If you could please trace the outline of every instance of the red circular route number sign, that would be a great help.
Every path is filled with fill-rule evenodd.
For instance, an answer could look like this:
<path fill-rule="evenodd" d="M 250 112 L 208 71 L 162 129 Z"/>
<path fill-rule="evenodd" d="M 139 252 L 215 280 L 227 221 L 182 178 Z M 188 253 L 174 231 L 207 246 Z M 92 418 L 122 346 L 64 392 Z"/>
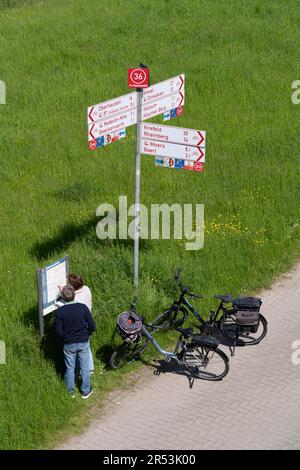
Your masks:
<path fill-rule="evenodd" d="M 131 88 L 147 88 L 149 85 L 149 69 L 147 68 L 130 68 L 132 69 L 128 69 L 128 87 Z"/>
<path fill-rule="evenodd" d="M 193 169 L 195 170 L 193 171 L 202 172 L 204 171 L 204 164 L 201 162 L 195 162 L 194 165 Z"/>
<path fill-rule="evenodd" d="M 97 141 L 93 140 L 89 142 L 89 149 L 91 150 L 95 150 L 96 148 L 96 142 Z"/>

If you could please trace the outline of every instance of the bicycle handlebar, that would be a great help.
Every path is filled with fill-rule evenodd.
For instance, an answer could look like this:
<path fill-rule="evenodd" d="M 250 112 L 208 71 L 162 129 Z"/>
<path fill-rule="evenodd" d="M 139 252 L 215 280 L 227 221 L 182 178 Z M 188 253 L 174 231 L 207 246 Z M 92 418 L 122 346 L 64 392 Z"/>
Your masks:
<path fill-rule="evenodd" d="M 191 292 L 190 288 L 186 286 L 181 282 L 180 277 L 180 273 L 182 270 L 182 268 L 179 268 L 174 274 L 174 278 L 180 289 L 183 295 L 188 295 L 193 298 L 203 298 L 203 296 L 201 295 L 196 294 L 192 292 Z"/>
<path fill-rule="evenodd" d="M 195 298 L 200 298 L 198 299 L 203 298 L 204 298 L 204 296 L 196 294 L 190 292 L 188 295 L 191 297 L 197 299 Z"/>

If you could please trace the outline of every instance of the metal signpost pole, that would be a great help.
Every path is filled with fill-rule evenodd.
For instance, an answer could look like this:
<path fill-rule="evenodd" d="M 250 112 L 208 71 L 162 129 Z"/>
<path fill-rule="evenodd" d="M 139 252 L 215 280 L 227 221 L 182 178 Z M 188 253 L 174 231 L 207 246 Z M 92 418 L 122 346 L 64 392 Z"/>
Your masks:
<path fill-rule="evenodd" d="M 140 227 L 140 164 L 140 157 L 141 159 L 140 148 L 141 122 L 142 118 L 142 109 L 143 89 L 138 88 L 137 91 L 138 95 L 137 102 L 137 116 L 136 139 L 136 161 L 135 184 L 135 209 L 134 213 L 135 217 L 134 230 L 134 305 L 136 305 L 138 298 L 138 291 L 139 269 L 139 249 Z"/>
<path fill-rule="evenodd" d="M 42 274 L 40 269 L 39 268 L 36 272 L 37 277 L 38 295 L 38 300 L 39 320 L 39 328 L 40 338 L 42 339 L 44 336 L 44 323 L 43 310 L 42 291 Z"/>

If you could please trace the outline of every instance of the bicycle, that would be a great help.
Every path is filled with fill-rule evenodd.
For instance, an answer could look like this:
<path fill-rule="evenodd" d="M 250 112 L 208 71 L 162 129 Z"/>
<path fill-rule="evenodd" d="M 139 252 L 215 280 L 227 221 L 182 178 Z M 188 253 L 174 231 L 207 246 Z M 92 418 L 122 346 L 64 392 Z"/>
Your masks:
<path fill-rule="evenodd" d="M 194 334 L 192 328 L 177 328 L 180 334 L 173 352 L 164 350 L 155 339 L 149 330 L 154 331 L 160 329 L 153 325 L 145 323 L 144 319 L 139 316 L 142 322 L 142 326 L 138 337 L 133 342 L 124 342 L 112 355 L 110 359 L 110 366 L 115 369 L 121 367 L 124 363 L 137 360 L 145 350 L 150 342 L 165 358 L 168 362 L 172 361 L 188 370 L 192 378 L 197 378 L 212 381 L 222 380 L 229 373 L 229 360 L 226 354 L 218 348 L 219 340 L 211 336 L 198 334 Z"/>
<path fill-rule="evenodd" d="M 267 321 L 264 316 L 259 313 L 258 318 L 258 325 L 257 329 L 239 325 L 237 319 L 237 309 L 233 307 L 227 309 L 224 304 L 229 303 L 233 303 L 234 301 L 231 295 L 214 295 L 215 298 L 221 301 L 216 311 L 209 311 L 209 320 L 204 320 L 199 313 L 186 298 L 186 296 L 193 298 L 203 298 L 203 296 L 191 292 L 189 287 L 185 286 L 180 279 L 180 269 L 175 273 L 174 278 L 180 289 L 180 296 L 178 300 L 174 300 L 170 308 L 159 315 L 153 320 L 151 324 L 159 329 L 168 330 L 182 325 L 186 320 L 190 311 L 200 323 L 199 329 L 202 334 L 218 335 L 220 332 L 226 340 L 230 342 L 230 349 L 232 357 L 236 346 L 245 346 L 258 344 L 267 334 Z"/>
<path fill-rule="evenodd" d="M 189 310 L 191 311 L 201 324 L 205 322 L 203 319 L 190 303 L 186 300 L 185 296 L 187 295 L 192 298 L 197 299 L 203 298 L 203 296 L 195 293 L 191 292 L 189 288 L 181 283 L 179 274 L 181 270 L 178 270 L 174 275 L 175 280 L 179 286 L 181 292 L 180 296 L 178 300 L 174 300 L 170 308 L 166 310 L 162 313 L 157 316 L 151 323 L 156 329 L 163 330 L 176 329 L 182 326 L 186 320 L 189 314 Z"/>

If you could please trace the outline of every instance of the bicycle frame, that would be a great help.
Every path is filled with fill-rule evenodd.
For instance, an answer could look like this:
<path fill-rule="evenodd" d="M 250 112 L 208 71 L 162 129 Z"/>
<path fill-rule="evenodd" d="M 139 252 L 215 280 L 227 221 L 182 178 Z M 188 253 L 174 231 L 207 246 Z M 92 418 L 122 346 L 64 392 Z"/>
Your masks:
<path fill-rule="evenodd" d="M 182 340 L 181 334 L 176 344 L 174 352 L 167 351 L 163 349 L 155 339 L 152 334 L 148 331 L 144 325 L 143 325 L 141 329 L 143 335 L 146 336 L 155 348 L 161 354 L 165 357 L 167 361 L 175 360 L 178 364 L 182 364 L 186 366 L 186 364 L 178 359 L 177 354 L 176 354 L 180 346 L 184 345 L 186 341 Z"/>
<path fill-rule="evenodd" d="M 182 305 L 186 306 L 193 314 L 201 324 L 205 324 L 205 320 L 201 317 L 199 313 L 192 305 L 184 296 L 182 293 L 178 302 L 179 303 Z"/>
<path fill-rule="evenodd" d="M 200 314 L 193 306 L 185 297 L 186 293 L 181 293 L 179 299 L 179 300 L 173 302 L 173 305 L 184 305 L 195 317 L 202 325 L 203 325 L 208 322 L 202 318 Z M 215 324 L 217 320 L 219 314 L 222 310 L 224 314 L 227 310 L 223 305 L 224 301 L 221 301 L 216 311 L 213 312 L 213 316 L 210 318 L 209 323 L 211 324 Z"/>
<path fill-rule="evenodd" d="M 164 356 L 170 360 L 173 359 L 177 361 L 175 362 L 180 362 L 177 357 L 175 353 L 169 351 L 165 351 L 154 338 L 152 334 L 145 328 L 144 324 L 141 329 L 142 332 L 144 336 L 146 336 L 155 348 Z"/>

